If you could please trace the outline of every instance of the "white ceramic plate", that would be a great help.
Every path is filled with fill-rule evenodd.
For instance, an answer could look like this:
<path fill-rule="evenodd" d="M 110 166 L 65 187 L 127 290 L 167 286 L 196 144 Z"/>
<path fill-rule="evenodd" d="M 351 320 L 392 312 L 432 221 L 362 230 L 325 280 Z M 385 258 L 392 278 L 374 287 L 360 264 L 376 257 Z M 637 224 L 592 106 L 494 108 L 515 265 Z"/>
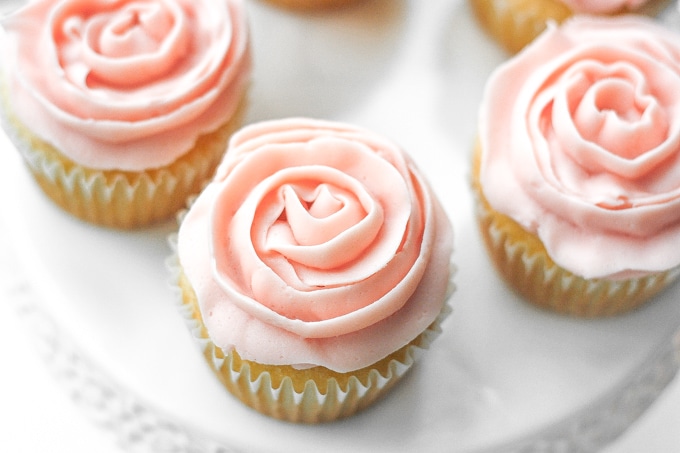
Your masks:
<path fill-rule="evenodd" d="M 410 152 L 433 184 L 454 223 L 456 238 L 457 289 L 452 299 L 454 311 L 444 324 L 444 333 L 399 386 L 377 405 L 350 419 L 320 426 L 299 426 L 268 419 L 241 405 L 217 384 L 180 319 L 164 262 L 170 253 L 166 238 L 176 229 L 174 222 L 138 232 L 121 232 L 95 227 L 71 218 L 47 201 L 23 168 L 6 137 L 0 137 L 0 189 L 4 220 L 34 301 L 52 327 L 28 333 L 44 337 L 52 363 L 62 367 L 88 413 L 118 433 L 120 441 L 134 451 L 250 452 L 345 451 L 363 452 L 392 451 L 586 451 L 600 447 L 621 433 L 653 401 L 678 369 L 676 336 L 680 323 L 679 284 L 636 312 L 606 320 L 578 320 L 540 311 L 522 302 L 499 281 L 485 254 L 476 229 L 468 180 L 469 158 L 475 133 L 477 108 L 486 76 L 506 56 L 480 32 L 463 0 L 375 0 L 355 8 L 325 14 L 305 15 L 282 12 L 255 1 L 249 3 L 255 59 L 255 72 L 247 121 L 299 115 L 355 122 L 392 138 Z"/>

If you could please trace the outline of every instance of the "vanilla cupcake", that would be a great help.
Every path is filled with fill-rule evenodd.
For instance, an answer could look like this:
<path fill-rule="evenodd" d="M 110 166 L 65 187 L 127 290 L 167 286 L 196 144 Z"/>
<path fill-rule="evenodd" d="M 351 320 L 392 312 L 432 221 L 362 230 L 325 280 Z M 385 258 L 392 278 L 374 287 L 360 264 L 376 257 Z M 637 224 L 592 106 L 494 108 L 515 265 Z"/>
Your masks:
<path fill-rule="evenodd" d="M 364 0 L 262 0 L 268 3 L 276 6 L 288 9 L 301 11 L 305 10 L 309 11 L 343 7 L 352 5 L 360 2 Z"/>
<path fill-rule="evenodd" d="M 264 414 L 287 421 L 311 423 L 330 421 L 356 413 L 387 392 L 410 368 L 419 352 L 425 349 L 440 331 L 439 323 L 449 311 L 446 300 L 450 293 L 452 232 L 448 218 L 415 164 L 394 144 L 366 130 L 344 124 L 306 119 L 288 119 L 256 123 L 234 134 L 227 153 L 214 178 L 183 217 L 178 234 L 176 276 L 185 313 L 208 362 L 227 389 L 241 401 Z"/>
<path fill-rule="evenodd" d="M 479 196 L 479 225 L 493 261 L 509 285 L 536 305 L 577 316 L 599 316 L 621 313 L 643 304 L 677 277 L 680 260 L 680 35 L 641 17 L 621 16 L 614 18 L 575 18 L 549 29 L 523 51 L 499 67 L 488 80 L 480 111 L 480 131 L 473 169 L 474 186 Z"/>
<path fill-rule="evenodd" d="M 559 23 L 576 14 L 605 15 L 613 15 L 632 12 L 653 14 L 664 0 L 470 0 L 473 12 L 485 30 L 507 50 L 512 53 L 517 52 L 541 33 L 545 29 L 548 22 L 554 21 Z"/>
<path fill-rule="evenodd" d="M 223 154 L 230 134 L 238 127 L 244 109 L 251 64 L 245 8 L 242 0 L 180 0 L 116 1 L 35 0 L 1 21 L 6 33 L 2 99 L 5 129 L 20 151 L 31 173 L 47 195 L 64 209 L 84 220 L 111 227 L 132 228 L 166 219 L 183 207 L 189 194 L 197 193 L 212 175 Z"/>

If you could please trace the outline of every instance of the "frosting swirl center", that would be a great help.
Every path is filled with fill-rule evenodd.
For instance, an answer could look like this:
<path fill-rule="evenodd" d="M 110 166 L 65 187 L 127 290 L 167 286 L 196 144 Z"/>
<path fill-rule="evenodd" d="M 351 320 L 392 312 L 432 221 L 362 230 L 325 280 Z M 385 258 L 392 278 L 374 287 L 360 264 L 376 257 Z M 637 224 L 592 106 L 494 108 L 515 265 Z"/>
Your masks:
<path fill-rule="evenodd" d="M 86 35 L 86 41 L 94 50 L 99 50 L 102 55 L 113 57 L 126 57 L 141 53 L 151 53 L 157 50 L 167 35 L 169 35 L 175 21 L 166 9 L 157 4 L 134 3 L 127 6 L 117 14 L 110 18 L 99 15 L 88 27 Z"/>
<path fill-rule="evenodd" d="M 607 171 L 623 176 L 637 178 L 652 170 L 673 152 L 673 147 L 663 145 L 668 139 L 671 128 L 678 131 L 678 124 L 671 124 L 664 103 L 669 99 L 657 94 L 656 80 L 669 80 L 647 74 L 644 69 L 648 65 L 635 64 L 622 60 L 611 63 L 606 63 L 592 59 L 585 59 L 572 65 L 560 77 L 553 87 L 542 94 L 543 101 L 536 105 L 542 110 L 536 115 L 543 117 L 540 121 L 541 134 L 547 137 L 554 133 L 555 139 L 552 143 L 562 143 L 563 150 L 580 164 L 592 172 Z M 653 68 L 656 73 L 661 68 Z"/>
<path fill-rule="evenodd" d="M 133 86 L 153 80 L 168 72 L 184 58 L 189 47 L 188 26 L 184 13 L 178 4 L 172 2 L 131 0 L 126 2 L 107 2 L 90 14 L 86 8 L 76 13 L 70 9 L 78 6 L 78 2 L 67 4 L 55 14 L 53 26 L 56 42 L 62 42 L 58 49 L 58 57 L 65 72 L 74 83 L 90 86 L 113 84 L 121 86 Z"/>
<path fill-rule="evenodd" d="M 627 159 L 634 159 L 659 145 L 664 139 L 669 125 L 662 111 L 649 93 L 638 93 L 636 86 L 628 79 L 605 75 L 592 85 L 581 99 L 574 113 L 575 119 L 578 129 L 586 140 L 598 143 L 618 156 Z M 628 146 L 621 146 L 624 142 Z"/>
<path fill-rule="evenodd" d="M 281 215 L 268 229 L 262 251 L 276 251 L 296 262 L 322 269 L 334 268 L 354 259 L 377 235 L 383 220 L 383 212 L 366 191 L 349 181 L 342 181 L 347 178 L 340 178 L 341 182 L 347 182 L 349 187 L 331 186 L 323 183 L 315 187 L 305 180 L 298 184 L 286 184 L 278 191 L 283 208 Z M 328 169 L 319 169 L 319 174 L 332 179 L 339 176 L 336 171 Z M 349 248 L 350 254 L 341 253 L 345 247 Z M 353 194 L 352 189 L 358 191 Z"/>

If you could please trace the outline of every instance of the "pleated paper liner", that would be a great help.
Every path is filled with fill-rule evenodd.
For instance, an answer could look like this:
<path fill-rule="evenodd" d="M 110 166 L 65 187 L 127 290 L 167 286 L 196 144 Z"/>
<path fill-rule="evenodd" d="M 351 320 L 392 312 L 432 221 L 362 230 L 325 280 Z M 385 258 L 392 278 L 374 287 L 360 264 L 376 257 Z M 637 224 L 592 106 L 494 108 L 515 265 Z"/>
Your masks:
<path fill-rule="evenodd" d="M 476 150 L 473 166 L 473 186 L 477 200 L 476 204 L 478 225 L 488 252 L 498 272 L 508 285 L 529 302 L 539 307 L 575 317 L 592 318 L 623 314 L 641 306 L 674 281 L 680 273 L 679 268 L 635 278 L 612 280 L 600 278 L 596 279 L 586 279 L 574 274 L 559 266 L 551 259 L 538 237 L 526 231 L 515 221 L 491 208 L 483 195 L 479 182 L 479 149 Z"/>
<path fill-rule="evenodd" d="M 245 404 L 261 413 L 287 422 L 312 423 L 328 422 L 350 416 L 367 407 L 384 395 L 400 380 L 441 332 L 440 324 L 451 312 L 450 306 L 445 303 L 438 317 L 429 327 L 410 343 L 371 366 L 347 373 L 339 373 L 320 366 L 301 370 L 288 366 L 264 365 L 241 359 L 236 351 L 226 353 L 211 341 L 202 320 L 195 294 L 184 276 L 175 254 L 168 261 L 168 267 L 172 272 L 180 304 L 180 312 L 208 364 L 227 390 Z M 453 283 L 450 283 L 447 299 L 454 290 Z M 170 242 L 174 248 L 175 238 L 171 238 Z"/>
<path fill-rule="evenodd" d="M 217 129 L 198 138 L 194 147 L 171 164 L 160 168 L 137 172 L 110 170 L 98 170 L 80 166 L 71 161 L 50 145 L 36 137 L 28 128 L 11 115 L 10 110 L 6 108 L 3 116 L 4 128 L 10 139 L 20 152 L 26 165 L 46 195 L 64 210 L 85 221 L 102 226 L 125 229 L 138 228 L 169 219 L 186 206 L 186 200 L 190 195 L 198 193 L 210 179 L 226 150 L 229 137 L 240 126 L 245 109 L 247 96 L 244 96 L 233 116 Z"/>

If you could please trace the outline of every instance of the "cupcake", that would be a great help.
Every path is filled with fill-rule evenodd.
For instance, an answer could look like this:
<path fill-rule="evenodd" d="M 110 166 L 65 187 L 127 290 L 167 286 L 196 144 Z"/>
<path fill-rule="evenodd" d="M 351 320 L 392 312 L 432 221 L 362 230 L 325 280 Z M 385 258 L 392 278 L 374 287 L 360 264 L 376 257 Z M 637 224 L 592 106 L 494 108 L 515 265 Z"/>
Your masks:
<path fill-rule="evenodd" d="M 344 124 L 300 118 L 253 123 L 235 134 L 213 181 L 199 195 L 181 221 L 177 237 L 176 273 L 182 307 L 207 361 L 226 388 L 242 402 L 268 416 L 292 422 L 315 423 L 346 417 L 366 407 L 392 388 L 439 333 L 441 320 L 449 313 L 447 299 L 450 294 L 452 231 L 448 218 L 415 164 L 396 145 L 366 130 Z"/>
<path fill-rule="evenodd" d="M 238 127 L 245 107 L 251 62 L 244 5 L 241 0 L 181 0 L 113 1 L 38 0 L 29 3 L 2 21 L 6 34 L 2 97 L 5 130 L 16 145 L 38 184 L 53 201 L 70 213 L 91 223 L 120 228 L 136 228 L 171 217 L 211 178 L 225 150 L 230 134 Z"/>
<path fill-rule="evenodd" d="M 363 0 L 262 0 L 275 6 L 292 10 L 307 10 L 309 11 L 343 7 L 352 5 L 358 3 Z"/>
<path fill-rule="evenodd" d="M 545 29 L 548 22 L 554 21 L 559 23 L 576 14 L 604 15 L 608 16 L 625 13 L 653 13 L 663 0 L 470 0 L 473 11 L 478 20 L 487 32 L 509 52 L 514 53 L 518 51 L 540 34 Z"/>
<path fill-rule="evenodd" d="M 638 307 L 677 278 L 680 255 L 680 35 L 642 17 L 621 16 L 614 18 L 579 17 L 550 28 L 525 49 L 498 68 L 488 80 L 480 111 L 480 129 L 473 167 L 473 185 L 479 197 L 478 223 L 494 264 L 511 287 L 538 306 L 577 316 L 592 317 L 621 313 Z"/>

